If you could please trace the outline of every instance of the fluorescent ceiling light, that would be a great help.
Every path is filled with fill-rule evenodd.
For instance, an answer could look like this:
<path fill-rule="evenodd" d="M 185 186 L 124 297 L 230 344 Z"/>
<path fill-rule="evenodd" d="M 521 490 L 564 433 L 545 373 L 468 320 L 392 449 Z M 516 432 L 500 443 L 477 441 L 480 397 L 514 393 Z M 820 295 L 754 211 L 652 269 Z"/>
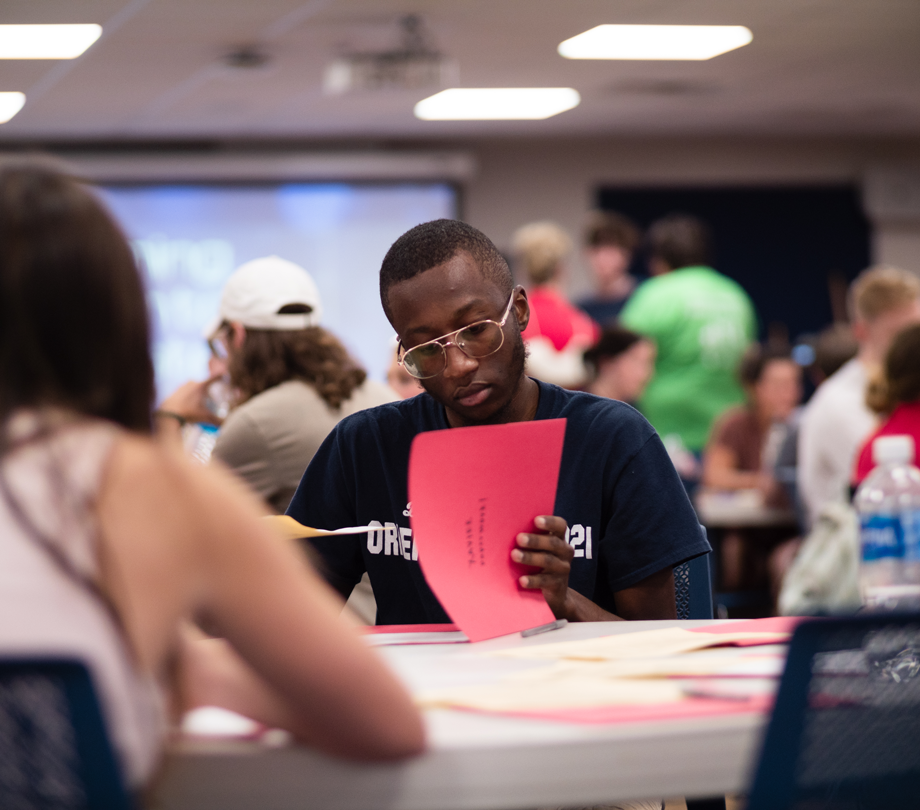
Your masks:
<path fill-rule="evenodd" d="M 674 60 L 706 60 L 750 43 L 753 37 L 751 31 L 744 26 L 672 25 L 618 25 L 608 24 L 599 26 L 562 42 L 558 47 L 558 54 L 570 59 Z"/>
<path fill-rule="evenodd" d="M 572 88 L 454 88 L 442 91 L 417 103 L 414 109 L 415 117 L 425 120 L 534 120 L 545 119 L 575 107 L 580 103 L 580 94 Z"/>
<path fill-rule="evenodd" d="M 102 26 L 95 24 L 51 24 L 49 25 L 0 25 L 0 59 L 72 59 L 78 57 L 98 39 L 102 32 Z"/>
<path fill-rule="evenodd" d="M 25 103 L 26 97 L 24 93 L 20 92 L 0 92 L 0 125 L 10 120 L 21 110 Z"/>

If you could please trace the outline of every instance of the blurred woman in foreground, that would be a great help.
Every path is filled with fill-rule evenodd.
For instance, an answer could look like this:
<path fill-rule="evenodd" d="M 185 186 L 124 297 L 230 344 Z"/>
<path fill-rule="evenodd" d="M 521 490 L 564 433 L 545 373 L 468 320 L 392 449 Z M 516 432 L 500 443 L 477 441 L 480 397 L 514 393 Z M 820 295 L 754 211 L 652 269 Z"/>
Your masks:
<path fill-rule="evenodd" d="M 82 658 L 90 668 L 127 781 L 136 789 L 149 779 L 158 761 L 169 707 L 174 714 L 200 704 L 220 705 L 292 733 L 301 740 L 329 753 L 360 759 L 383 759 L 413 754 L 423 747 L 422 721 L 404 689 L 340 618 L 340 601 L 303 562 L 301 553 L 274 535 L 259 518 L 260 506 L 244 487 L 219 470 L 196 468 L 150 438 L 154 387 L 147 312 L 141 282 L 129 245 L 108 213 L 82 184 L 43 164 L 32 162 L 0 166 L 0 655 L 62 654 Z M 197 621 L 221 639 L 204 640 L 190 626 Z"/>

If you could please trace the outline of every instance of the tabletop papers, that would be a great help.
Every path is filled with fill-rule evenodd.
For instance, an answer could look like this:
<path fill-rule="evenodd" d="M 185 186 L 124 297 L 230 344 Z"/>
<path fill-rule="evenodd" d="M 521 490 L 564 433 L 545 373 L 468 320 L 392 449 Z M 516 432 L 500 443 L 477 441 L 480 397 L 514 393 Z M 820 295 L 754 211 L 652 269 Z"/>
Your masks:
<path fill-rule="evenodd" d="M 547 662 L 542 665 L 475 684 L 450 686 L 419 691 L 415 698 L 423 708 L 451 708 L 566 722 L 591 723 L 629 722 L 768 710 L 784 664 L 790 624 L 758 620 L 687 629 L 675 627 L 479 653 L 484 656 Z"/>
<path fill-rule="evenodd" d="M 512 562 L 510 555 L 518 533 L 535 531 L 534 517 L 553 514 L 565 427 L 564 419 L 557 419 L 426 432 L 416 437 L 411 450 L 408 481 L 413 539 L 419 551 L 419 563 L 429 585 L 454 623 L 474 642 L 547 624 L 555 620 L 540 590 L 521 589 L 518 577 L 535 569 Z"/>
<path fill-rule="evenodd" d="M 673 627 L 656 630 L 606 636 L 597 638 L 561 642 L 494 652 L 493 655 L 506 657 L 550 659 L 554 660 L 611 661 L 623 659 L 661 658 L 708 648 L 733 644 L 744 646 L 781 643 L 788 640 L 790 634 L 779 632 L 732 632 L 706 633 Z"/>

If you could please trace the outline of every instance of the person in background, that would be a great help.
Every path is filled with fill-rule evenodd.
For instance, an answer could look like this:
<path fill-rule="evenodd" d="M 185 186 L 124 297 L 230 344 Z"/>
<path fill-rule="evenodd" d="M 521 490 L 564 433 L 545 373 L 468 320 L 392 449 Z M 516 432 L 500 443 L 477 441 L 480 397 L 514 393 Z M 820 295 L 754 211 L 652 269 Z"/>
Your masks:
<path fill-rule="evenodd" d="M 219 705 L 291 733 L 327 753 L 358 759 L 386 759 L 420 752 L 424 742 L 422 721 L 404 688 L 339 616 L 341 603 L 292 547 L 260 520 L 257 499 L 223 470 L 198 467 L 151 435 L 154 388 L 147 305 L 131 249 L 112 218 L 86 186 L 52 166 L 33 160 L 0 166 L 0 653 L 5 657 L 66 656 L 85 662 L 95 683 L 109 735 L 130 791 L 141 791 L 157 769 L 170 717 L 197 705 Z M 200 619 L 219 638 L 203 639 L 191 626 Z"/>
<path fill-rule="evenodd" d="M 603 328 L 615 321 L 623 307 L 641 280 L 630 274 L 629 269 L 640 240 L 640 233 L 635 224 L 625 216 L 614 212 L 596 211 L 591 213 L 588 223 L 584 231 L 584 255 L 590 266 L 594 276 L 595 288 L 593 295 L 578 302 L 578 306 Z"/>
<path fill-rule="evenodd" d="M 422 393 L 423 389 L 417 379 L 411 376 L 399 362 L 399 344 L 394 339 L 394 346 L 389 367 L 387 371 L 387 383 L 400 399 L 406 399 Z"/>
<path fill-rule="evenodd" d="M 915 451 L 915 465 L 920 455 L 920 324 L 908 327 L 898 334 L 887 353 L 880 373 L 870 382 L 866 397 L 869 408 L 880 416 L 881 424 L 864 442 L 857 458 L 853 479 L 853 487 L 857 486 L 871 473 L 875 466 L 872 456 L 872 443 L 880 436 L 905 435 L 913 437 Z"/>
<path fill-rule="evenodd" d="M 816 389 L 826 380 L 857 354 L 858 345 L 851 327 L 844 323 L 835 323 L 820 332 L 813 344 L 814 358 L 806 370 L 809 379 Z M 803 533 L 807 531 L 808 522 L 805 516 L 805 509 L 798 488 L 798 438 L 803 408 L 797 408 L 787 421 L 788 431 L 777 455 L 774 475 L 786 492 L 788 501 L 796 511 L 799 528 Z M 779 560 L 778 564 L 782 573 L 788 566 L 788 561 Z"/>
<path fill-rule="evenodd" d="M 802 397 L 802 372 L 787 348 L 754 346 L 748 349 L 739 367 L 739 377 L 747 397 L 746 405 L 732 407 L 717 420 L 703 456 L 702 484 L 711 491 L 754 491 L 759 505 L 774 508 L 788 508 L 789 504 L 785 490 L 775 477 L 774 471 L 778 453 L 789 429 L 789 422 Z M 750 531 L 732 529 L 724 532 L 721 544 L 721 587 L 735 591 L 747 580 L 751 582 L 763 577 L 770 569 L 770 559 L 758 553 L 769 538 L 764 538 L 753 549 L 748 541 Z M 773 593 L 778 592 L 778 584 L 773 584 Z"/>
<path fill-rule="evenodd" d="M 878 266 L 865 271 L 851 284 L 849 302 L 854 334 L 859 345 L 858 353 L 820 386 L 804 409 L 800 424 L 798 450 L 798 488 L 804 504 L 809 527 L 813 526 L 824 505 L 830 502 L 842 503 L 848 500 L 850 481 L 858 448 L 875 426 L 877 420 L 865 403 L 866 386 L 872 371 L 881 364 L 896 334 L 907 326 L 920 321 L 920 280 L 911 272 L 888 266 Z"/>
<path fill-rule="evenodd" d="M 616 326 L 605 327 L 598 342 L 583 354 L 591 375 L 586 390 L 593 394 L 633 404 L 638 400 L 648 383 L 654 371 L 655 348 L 652 343 L 635 332 Z"/>
<path fill-rule="evenodd" d="M 551 222 L 536 222 L 524 226 L 515 233 L 513 243 L 515 259 L 529 283 L 528 298 L 531 316 L 523 337 L 529 351 L 527 365 L 528 373 L 541 380 L 568 388 L 579 388 L 587 381 L 587 374 L 582 353 L 596 342 L 601 332 L 597 324 L 565 298 L 563 288 L 565 261 L 572 249 L 571 240 L 559 226 Z"/>
<path fill-rule="evenodd" d="M 696 217 L 675 213 L 653 223 L 646 236 L 652 277 L 638 288 L 621 313 L 620 324 L 649 338 L 657 346 L 655 373 L 638 406 L 660 434 L 689 486 L 698 473 L 692 457 L 702 452 L 715 418 L 730 406 L 744 402 L 744 394 L 735 374 L 740 360 L 756 331 L 756 317 L 752 303 L 742 287 L 710 267 L 711 241 L 708 227 Z"/>
<path fill-rule="evenodd" d="M 709 488 L 724 490 L 756 489 L 761 492 L 767 505 L 786 505 L 785 495 L 778 486 L 773 474 L 777 453 L 787 430 L 787 424 L 802 396 L 801 370 L 786 348 L 762 348 L 755 345 L 747 351 L 739 368 L 739 377 L 747 397 L 746 405 L 732 407 L 718 418 L 703 457 L 703 485 Z"/>
<path fill-rule="evenodd" d="M 218 354 L 226 357 L 230 385 L 237 393 L 235 401 L 217 436 L 212 455 L 231 469 L 278 513 L 284 513 L 307 465 L 326 436 L 340 419 L 354 412 L 394 400 L 396 396 L 387 386 L 367 379 L 367 375 L 334 335 L 321 326 L 322 304 L 315 283 L 306 270 L 275 255 L 246 262 L 233 273 L 223 289 L 218 318 L 208 330 L 209 341 Z M 213 379 L 185 384 L 161 404 L 161 413 L 174 415 L 176 423 L 217 421 L 206 400 Z"/>

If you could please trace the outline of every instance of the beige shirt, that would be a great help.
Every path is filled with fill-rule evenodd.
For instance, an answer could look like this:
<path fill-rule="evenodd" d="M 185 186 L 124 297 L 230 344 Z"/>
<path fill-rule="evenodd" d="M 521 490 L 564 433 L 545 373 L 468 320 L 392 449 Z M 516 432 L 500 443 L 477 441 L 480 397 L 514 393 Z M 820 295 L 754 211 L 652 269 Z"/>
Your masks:
<path fill-rule="evenodd" d="M 367 379 L 338 410 L 331 409 L 312 386 L 299 380 L 289 380 L 254 397 L 232 411 L 218 433 L 212 456 L 228 466 L 279 513 L 285 512 L 306 468 L 322 442 L 340 420 L 360 410 L 394 401 L 399 398 L 389 387 Z"/>

